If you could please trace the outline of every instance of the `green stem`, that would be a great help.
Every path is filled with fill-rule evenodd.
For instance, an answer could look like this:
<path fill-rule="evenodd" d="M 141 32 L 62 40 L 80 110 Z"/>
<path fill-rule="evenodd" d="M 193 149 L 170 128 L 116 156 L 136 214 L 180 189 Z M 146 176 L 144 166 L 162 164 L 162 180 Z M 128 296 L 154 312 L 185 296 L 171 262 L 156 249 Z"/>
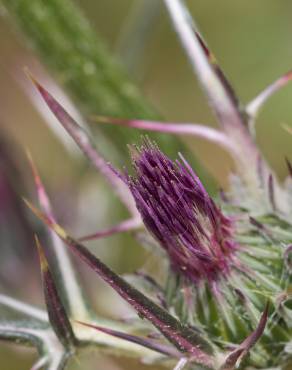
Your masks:
<path fill-rule="evenodd" d="M 152 107 L 139 92 L 118 63 L 110 56 L 104 44 L 84 15 L 79 7 L 71 0 L 0 0 L 6 11 L 16 26 L 52 73 L 71 96 L 86 117 L 93 114 L 106 115 L 122 117 L 157 119 L 158 115 Z M 126 153 L 125 144 L 131 142 L 139 141 L 140 134 L 137 130 L 107 126 L 100 126 L 105 135 L 113 141 L 120 153 Z M 165 136 L 150 134 L 155 138 L 159 138 L 159 143 L 172 154 L 178 151 L 181 147 L 178 139 L 169 135 Z"/>

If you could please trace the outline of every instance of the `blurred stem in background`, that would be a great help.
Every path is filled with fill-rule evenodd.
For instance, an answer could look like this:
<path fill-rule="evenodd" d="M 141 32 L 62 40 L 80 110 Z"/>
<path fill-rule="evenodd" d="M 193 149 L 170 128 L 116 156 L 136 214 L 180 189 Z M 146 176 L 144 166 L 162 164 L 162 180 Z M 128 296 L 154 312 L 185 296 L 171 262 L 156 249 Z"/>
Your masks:
<path fill-rule="evenodd" d="M 128 14 L 121 31 L 116 44 L 116 50 L 118 55 L 128 71 L 134 72 L 136 78 L 141 79 L 137 74 L 137 66 L 143 65 L 143 58 L 145 50 L 145 46 L 155 31 L 155 25 L 158 21 L 163 9 L 163 4 L 161 1 L 153 0 L 136 0 L 133 5 Z"/>
<path fill-rule="evenodd" d="M 139 118 L 156 119 L 160 118 L 155 110 L 140 93 L 136 86 L 130 80 L 119 64 L 109 53 L 104 43 L 87 20 L 79 7 L 72 0 L 0 0 L 0 4 L 4 6 L 6 13 L 37 54 L 73 99 L 85 117 L 95 114 L 129 118 Z M 108 139 L 113 142 L 124 162 L 127 155 L 126 144 L 140 141 L 140 133 L 136 130 L 120 127 L 104 126 L 100 125 L 100 129 Z M 151 137 L 159 141 L 161 148 L 166 151 L 169 155 L 176 156 L 178 151 L 182 150 L 183 144 L 176 137 L 169 135 L 161 135 L 150 133 Z M 141 22 L 142 43 L 147 40 L 145 23 Z M 203 181 L 205 176 L 202 167 L 192 162 Z M 141 18 L 143 6 L 141 6 L 138 13 Z M 123 50 L 127 39 L 123 37 Z M 111 158 L 110 153 L 104 152 L 107 157 Z M 137 21 L 135 27 L 139 26 Z M 129 43 L 133 42 L 130 38 Z"/>

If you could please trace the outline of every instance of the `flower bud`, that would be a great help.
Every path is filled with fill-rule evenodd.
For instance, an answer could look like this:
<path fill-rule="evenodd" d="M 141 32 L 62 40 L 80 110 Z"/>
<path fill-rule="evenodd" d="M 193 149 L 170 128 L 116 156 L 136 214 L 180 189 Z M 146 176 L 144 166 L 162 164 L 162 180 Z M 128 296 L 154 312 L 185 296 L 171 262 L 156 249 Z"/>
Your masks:
<path fill-rule="evenodd" d="M 169 256 L 172 268 L 193 281 L 197 281 L 201 279 L 216 280 L 219 276 L 228 274 L 230 264 L 236 245 L 232 238 L 232 220 L 224 215 L 207 193 L 199 179 L 184 158 L 180 154 L 180 159 L 174 162 L 161 152 L 157 146 L 146 139 L 142 147 L 132 150 L 133 164 L 135 172 L 135 176 L 127 176 L 127 182 L 146 227 L 149 231 L 165 250 Z"/>

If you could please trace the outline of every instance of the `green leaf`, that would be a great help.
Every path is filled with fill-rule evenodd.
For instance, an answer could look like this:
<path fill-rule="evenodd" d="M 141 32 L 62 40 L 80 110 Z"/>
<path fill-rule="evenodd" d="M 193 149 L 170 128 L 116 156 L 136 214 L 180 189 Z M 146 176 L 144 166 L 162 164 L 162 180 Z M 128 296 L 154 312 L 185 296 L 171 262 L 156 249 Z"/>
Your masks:
<path fill-rule="evenodd" d="M 141 317 L 148 320 L 173 344 L 182 352 L 187 354 L 191 357 L 193 361 L 212 367 L 214 360 L 212 356 L 213 349 L 209 342 L 189 327 L 182 324 L 165 310 L 149 299 L 119 276 L 92 254 L 81 244 L 68 235 L 61 227 L 32 205 L 27 201 L 25 201 L 30 209 L 69 246 L 71 250 L 83 260 L 87 264 L 127 302 L 132 306 Z"/>
<path fill-rule="evenodd" d="M 41 270 L 43 282 L 44 295 L 48 313 L 50 324 L 51 322 L 52 327 L 60 341 L 64 346 L 66 348 L 74 348 L 77 343 L 77 340 L 75 336 L 70 322 L 61 299 L 58 292 L 55 282 L 52 275 L 45 255 L 40 243 L 36 237 L 36 244 L 37 244 L 40 261 Z"/>

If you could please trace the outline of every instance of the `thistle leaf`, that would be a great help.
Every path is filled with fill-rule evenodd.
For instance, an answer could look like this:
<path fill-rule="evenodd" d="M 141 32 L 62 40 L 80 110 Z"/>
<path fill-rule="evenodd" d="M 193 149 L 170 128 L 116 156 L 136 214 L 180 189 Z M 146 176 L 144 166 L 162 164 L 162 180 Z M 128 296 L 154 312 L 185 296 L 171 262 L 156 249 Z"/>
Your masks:
<path fill-rule="evenodd" d="M 83 297 L 77 277 L 76 273 L 73 268 L 73 266 L 67 251 L 66 247 L 58 237 L 50 229 L 51 244 L 55 259 L 55 268 L 57 273 L 60 278 L 60 289 L 62 289 L 62 293 L 66 298 L 65 300 L 68 304 L 68 309 L 73 317 L 84 320 L 88 319 L 89 315 L 88 310 Z M 55 220 L 50 201 L 35 164 L 30 153 L 27 150 L 27 156 L 29 161 L 33 176 L 37 192 L 39 203 L 42 209 L 50 219 Z"/>
<path fill-rule="evenodd" d="M 59 225 L 55 223 L 44 214 L 27 201 L 25 201 L 28 206 L 33 212 L 38 217 L 60 237 L 76 255 L 77 255 L 87 264 L 106 282 L 126 301 L 135 309 L 140 316 L 145 318 L 151 322 L 164 336 L 182 352 L 188 353 L 195 362 L 211 367 L 214 361 L 211 355 L 213 351 L 212 347 L 208 341 L 189 327 L 183 325 L 166 311 L 145 296 L 112 271 L 96 257 L 89 252 L 83 245 L 79 243 L 67 234 Z"/>
<path fill-rule="evenodd" d="M 52 327 L 60 341 L 64 346 L 66 348 L 74 348 L 77 342 L 70 322 L 58 292 L 52 275 L 50 271 L 48 263 L 41 245 L 37 237 L 36 242 L 39 254 L 43 285 L 45 300 L 47 308 L 50 324 L 51 322 Z"/>
<path fill-rule="evenodd" d="M 221 368 L 221 370 L 230 370 L 234 369 L 236 364 L 238 360 L 248 353 L 250 350 L 256 343 L 262 335 L 264 331 L 267 321 L 268 318 L 269 304 L 267 304 L 258 324 L 256 328 L 238 347 L 233 351 L 229 354 Z"/>
<path fill-rule="evenodd" d="M 102 123 L 107 123 L 146 130 L 179 135 L 190 135 L 204 139 L 208 141 L 213 142 L 221 147 L 233 156 L 238 155 L 237 147 L 229 137 L 225 134 L 216 129 L 209 127 L 205 125 L 192 123 L 174 123 L 154 121 L 136 120 L 129 120 L 112 117 L 95 116 L 93 119 L 95 122 Z"/>
<path fill-rule="evenodd" d="M 238 100 L 231 86 L 216 61 L 215 58 L 208 48 L 200 35 L 194 22 L 183 0 L 164 0 L 176 31 L 185 50 L 193 68 L 208 98 L 210 105 L 213 109 L 222 128 L 233 142 L 240 154 L 234 158 L 237 169 L 243 181 L 248 189 L 248 197 L 258 198 L 263 197 L 258 190 L 258 181 L 256 169 L 260 154 L 249 132 L 247 119 L 243 113 Z M 267 167 L 267 165 L 264 161 L 262 166 Z M 239 190 L 233 189 L 234 193 Z"/>
<path fill-rule="evenodd" d="M 57 101 L 31 74 L 28 70 L 27 73 L 28 76 L 39 92 L 49 108 L 59 121 L 64 128 L 73 139 L 92 164 L 106 179 L 112 187 L 126 207 L 127 207 L 131 214 L 136 215 L 136 209 L 129 194 L 128 190 L 120 179 L 119 179 L 105 160 L 98 152 L 92 140 L 89 135 L 69 114 Z"/>
<path fill-rule="evenodd" d="M 243 128 L 244 120 L 241 114 L 238 100 L 230 84 L 217 63 L 215 58 L 208 48 L 197 30 L 193 20 L 182 0 L 164 0 L 177 33 L 184 48 L 191 64 L 208 97 L 210 104 L 214 110 L 223 128 L 230 133 L 234 128 L 243 132 Z"/>
<path fill-rule="evenodd" d="M 118 338 L 123 339 L 130 342 L 138 344 L 144 347 L 148 348 L 165 355 L 173 357 L 181 357 L 181 353 L 171 346 L 163 344 L 151 339 L 125 333 L 115 330 L 83 322 L 77 321 L 77 323 L 87 327 L 95 329 L 102 332 Z"/>
<path fill-rule="evenodd" d="M 38 198 L 40 205 L 43 210 L 50 218 L 54 219 L 54 217 L 49 199 L 36 166 L 29 151 L 26 152 L 33 176 L 34 181 L 37 192 Z"/>
<path fill-rule="evenodd" d="M 141 219 L 136 217 L 137 218 L 131 218 L 121 222 L 118 224 L 110 228 L 95 232 L 95 233 L 78 238 L 79 241 L 87 241 L 95 239 L 97 239 L 114 235 L 118 233 L 121 233 L 136 230 L 142 226 L 142 222 Z"/>
<path fill-rule="evenodd" d="M 292 79 L 292 71 L 289 71 L 280 77 L 266 88 L 257 96 L 250 102 L 248 103 L 246 107 L 246 111 L 248 115 L 251 122 L 249 122 L 250 128 L 252 132 L 254 131 L 255 119 L 261 109 L 269 98 L 282 88 L 286 86 Z"/>

